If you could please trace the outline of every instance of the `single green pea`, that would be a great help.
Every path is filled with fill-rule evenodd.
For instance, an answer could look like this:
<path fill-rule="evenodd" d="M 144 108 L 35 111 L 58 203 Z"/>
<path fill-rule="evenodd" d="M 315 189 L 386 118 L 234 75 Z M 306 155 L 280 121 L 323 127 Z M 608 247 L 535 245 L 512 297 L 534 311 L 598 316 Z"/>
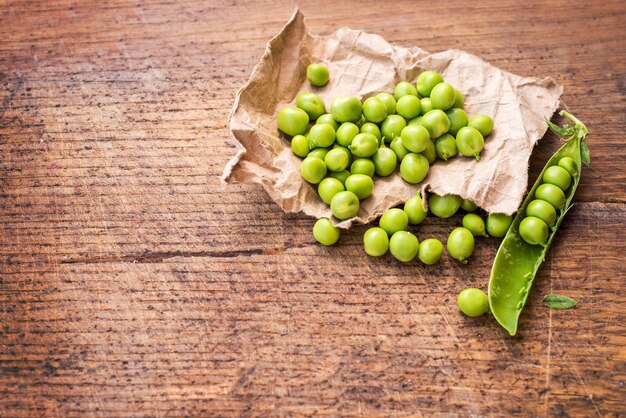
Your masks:
<path fill-rule="evenodd" d="M 343 191 L 334 195 L 331 201 L 331 211 L 334 216 L 338 219 L 343 220 L 351 218 L 357 215 L 360 206 L 358 197 L 354 193 L 350 191 Z"/>
<path fill-rule="evenodd" d="M 336 132 L 330 124 L 323 123 L 321 124 L 316 124 L 312 126 L 309 132 L 309 136 L 308 136 L 311 147 L 330 147 L 335 141 Z"/>
<path fill-rule="evenodd" d="M 375 154 L 378 149 L 378 142 L 377 138 L 373 135 L 368 133 L 359 133 L 353 140 L 349 148 L 353 155 L 360 157 L 370 157 Z"/>
<path fill-rule="evenodd" d="M 362 108 L 363 114 L 367 120 L 373 122 L 378 123 L 383 121 L 387 116 L 387 105 L 375 97 L 370 97 L 363 102 Z"/>
<path fill-rule="evenodd" d="M 327 177 L 322 180 L 318 185 L 318 194 L 323 202 L 330 205 L 331 201 L 335 194 L 345 190 L 345 188 L 341 181 L 335 178 Z"/>
<path fill-rule="evenodd" d="M 446 114 L 441 109 L 435 109 L 430 111 L 424 115 L 421 124 L 428 130 L 431 139 L 435 139 L 448 132 L 450 126 L 450 122 Z"/>
<path fill-rule="evenodd" d="M 307 156 L 310 150 L 310 145 L 308 140 L 305 136 L 301 135 L 296 135 L 292 137 L 291 146 L 293 153 L 297 156 L 303 158 Z"/>
<path fill-rule="evenodd" d="M 450 122 L 449 134 L 455 136 L 461 128 L 468 125 L 468 117 L 466 113 L 463 109 L 457 108 L 455 107 L 445 112 Z"/>
<path fill-rule="evenodd" d="M 462 209 L 468 212 L 472 212 L 476 210 L 478 207 L 476 204 L 471 201 L 467 199 L 463 199 L 461 206 Z"/>
<path fill-rule="evenodd" d="M 487 237 L 488 236 L 486 232 L 486 226 L 484 220 L 478 215 L 472 213 L 468 213 L 463 217 L 462 222 L 463 227 L 467 229 L 475 236 L 483 236 Z"/>
<path fill-rule="evenodd" d="M 460 91 L 456 89 L 454 89 L 455 95 L 455 99 L 453 107 L 462 109 L 464 106 L 464 97 Z"/>
<path fill-rule="evenodd" d="M 576 161 L 573 158 L 569 157 L 564 157 L 559 160 L 558 165 L 563 168 L 567 170 L 569 174 L 573 177 L 576 177 L 578 174 L 578 169 Z"/>
<path fill-rule="evenodd" d="M 428 203 L 429 211 L 435 215 L 441 218 L 448 218 L 452 216 L 457 212 L 460 207 L 463 199 L 459 196 L 451 194 L 440 196 L 435 194 L 431 194 Z"/>
<path fill-rule="evenodd" d="M 493 120 L 490 116 L 482 114 L 478 114 L 471 117 L 468 122 L 468 126 L 476 129 L 480 132 L 483 137 L 488 136 L 492 132 L 494 124 Z"/>
<path fill-rule="evenodd" d="M 431 139 L 429 142 L 427 147 L 421 154 L 425 156 L 430 164 L 434 163 L 437 157 L 436 152 L 436 148 L 434 143 Z"/>
<path fill-rule="evenodd" d="M 378 176 L 385 177 L 391 175 L 395 171 L 397 164 L 397 156 L 392 149 L 384 147 L 380 147 L 376 152 L 372 158 L 372 160 L 375 166 L 375 171 Z"/>
<path fill-rule="evenodd" d="M 418 257 L 423 264 L 429 265 L 433 265 L 437 263 L 440 259 L 443 253 L 443 244 L 438 239 L 430 238 L 423 241 L 419 244 Z"/>
<path fill-rule="evenodd" d="M 368 133 L 373 135 L 380 141 L 382 137 L 382 134 L 380 129 L 378 125 L 374 123 L 370 122 L 367 122 L 362 125 L 360 129 L 360 133 Z"/>
<path fill-rule="evenodd" d="M 562 167 L 558 166 L 552 166 L 546 169 L 544 173 L 542 178 L 544 183 L 553 184 L 555 185 L 564 191 L 568 189 L 571 183 L 571 177 L 568 171 Z"/>
<path fill-rule="evenodd" d="M 401 97 L 408 95 L 417 96 L 417 91 L 415 87 L 411 83 L 404 81 L 398 83 L 395 87 L 394 92 L 394 97 L 397 103 Z M 396 110 L 397 112 L 397 105 Z"/>
<path fill-rule="evenodd" d="M 543 200 L 535 199 L 528 204 L 526 208 L 526 216 L 532 216 L 540 219 L 546 223 L 549 227 L 553 227 L 556 222 L 557 216 L 555 208 L 549 203 Z"/>
<path fill-rule="evenodd" d="M 327 84 L 329 80 L 329 71 L 327 67 L 321 64 L 317 63 L 312 63 L 307 66 L 306 74 L 307 78 L 312 85 L 317 87 L 321 87 Z"/>
<path fill-rule="evenodd" d="M 354 137 L 360 132 L 359 127 L 355 124 L 351 122 L 345 122 L 337 129 L 336 134 L 336 142 L 341 145 L 347 147 L 350 145 Z"/>
<path fill-rule="evenodd" d="M 427 159 L 423 155 L 414 153 L 408 153 L 402 161 L 400 165 L 400 172 L 402 179 L 411 184 L 415 184 L 419 183 L 425 179 L 429 170 L 429 164 Z"/>
<path fill-rule="evenodd" d="M 301 167 L 301 174 L 304 180 L 310 183 L 315 184 L 319 183 L 326 175 L 327 171 L 327 168 L 323 160 L 316 158 L 307 156 L 302 162 Z"/>
<path fill-rule="evenodd" d="M 421 114 L 422 116 L 431 111 L 435 109 L 430 98 L 428 97 L 424 97 L 420 99 L 421 107 Z"/>
<path fill-rule="evenodd" d="M 400 261 L 405 262 L 409 262 L 417 255 L 419 248 L 419 241 L 414 235 L 407 231 L 397 231 L 391 237 L 389 245 L 390 251 L 393 256 Z"/>
<path fill-rule="evenodd" d="M 305 111 L 308 115 L 310 120 L 313 121 L 317 119 L 326 112 L 325 105 L 323 101 L 317 94 L 310 92 L 301 92 L 296 98 L 296 103 L 297 107 Z"/>
<path fill-rule="evenodd" d="M 351 96 L 338 96 L 333 101 L 331 105 L 331 113 L 336 121 L 341 122 L 356 122 L 360 120 L 362 115 L 362 106 L 361 102 L 358 98 Z"/>
<path fill-rule="evenodd" d="M 488 215 L 487 219 L 486 228 L 487 232 L 490 236 L 499 238 L 505 236 L 513 220 L 512 216 L 507 215 L 498 213 L 493 213 Z"/>
<path fill-rule="evenodd" d="M 457 296 L 457 304 L 462 313 L 470 317 L 477 317 L 486 313 L 489 309 L 489 304 L 488 297 L 483 290 L 475 288 L 466 288 Z"/>
<path fill-rule="evenodd" d="M 364 246 L 364 250 L 368 255 L 376 257 L 384 255 L 388 251 L 389 245 L 389 239 L 387 233 L 381 228 L 373 227 L 368 229 L 365 233 L 363 238 Z"/>
<path fill-rule="evenodd" d="M 395 232 L 405 230 L 407 229 L 409 220 L 408 221 L 408 216 L 402 209 L 396 208 L 391 208 L 384 212 L 379 221 L 379 226 L 386 231 L 389 235 L 393 235 Z"/>
<path fill-rule="evenodd" d="M 519 226 L 519 231 L 522 238 L 530 245 L 543 245 L 546 243 L 549 233 L 548 225 L 542 220 L 532 216 L 528 216 L 522 220 Z"/>
<path fill-rule="evenodd" d="M 329 148 L 319 147 L 320 148 L 315 148 L 310 151 L 307 155 L 307 157 L 319 158 L 323 161 L 324 160 L 326 155 L 330 150 Z"/>
<path fill-rule="evenodd" d="M 309 123 L 309 116 L 305 111 L 296 107 L 287 106 L 280 109 L 277 116 L 277 123 L 278 129 L 288 135 L 292 136 L 305 134 Z"/>
<path fill-rule="evenodd" d="M 463 127 L 457 132 L 456 139 L 457 146 L 459 153 L 465 156 L 471 157 L 473 156 L 478 162 L 480 159 L 480 154 L 484 147 L 484 139 L 480 132 L 474 128 L 469 126 L 467 127 Z"/>
<path fill-rule="evenodd" d="M 324 161 L 328 169 L 332 171 L 342 171 L 347 168 L 351 160 L 351 155 L 345 148 L 341 147 L 332 149 L 325 155 Z"/>
<path fill-rule="evenodd" d="M 334 226 L 328 218 L 320 218 L 315 224 L 313 230 L 313 235 L 316 241 L 326 246 L 329 246 L 334 244 L 339 240 L 340 236 L 340 229 Z"/>
<path fill-rule="evenodd" d="M 446 245 L 448 254 L 453 258 L 464 264 L 466 264 L 469 257 L 473 254 L 475 243 L 473 234 L 467 229 L 463 227 L 458 227 L 453 230 L 448 237 Z"/>
<path fill-rule="evenodd" d="M 418 77 L 416 83 L 416 87 L 419 94 L 423 97 L 427 97 L 431 95 L 431 92 L 435 86 L 439 84 L 444 82 L 442 75 L 432 70 L 428 70 L 421 73 Z"/>
<path fill-rule="evenodd" d="M 563 190 L 557 186 L 550 184 L 542 184 L 536 189 L 535 194 L 535 198 L 538 199 L 543 200 L 551 204 L 556 210 L 563 208 L 565 201 L 565 196 Z"/>
<path fill-rule="evenodd" d="M 430 135 L 427 129 L 420 125 L 409 125 L 404 128 L 401 132 L 400 136 L 402 141 L 402 145 L 408 150 L 412 152 L 419 153 L 423 152 L 428 146 L 430 139 Z"/>
<path fill-rule="evenodd" d="M 395 137 L 397 138 L 394 138 L 389 146 L 389 148 L 393 150 L 397 157 L 397 160 L 401 162 L 404 158 L 409 152 L 404 146 L 400 137 Z"/>
<path fill-rule="evenodd" d="M 435 140 L 435 146 L 438 157 L 445 161 L 457 155 L 458 151 L 455 138 L 449 134 L 444 134 Z"/>
<path fill-rule="evenodd" d="M 349 171 L 345 170 L 336 172 L 331 172 L 327 175 L 332 178 L 339 180 L 342 184 L 345 184 L 346 179 L 352 174 Z"/>
<path fill-rule="evenodd" d="M 444 82 L 440 83 L 433 87 L 430 96 L 431 101 L 435 109 L 447 110 L 453 107 L 455 100 L 455 89 L 449 84 Z"/>
<path fill-rule="evenodd" d="M 349 171 L 353 174 L 363 174 L 369 177 L 373 177 L 375 173 L 375 168 L 374 164 L 370 159 L 362 158 L 356 158 L 352 163 Z"/>
<path fill-rule="evenodd" d="M 408 125 L 421 125 L 421 123 L 423 116 L 418 116 L 412 119 L 408 122 Z"/>
<path fill-rule="evenodd" d="M 421 223 L 425 219 L 427 215 L 427 211 L 423 207 L 423 202 L 421 196 L 418 194 L 405 201 L 404 210 L 408 217 L 408 220 L 411 225 L 416 225 Z"/>
<path fill-rule="evenodd" d="M 369 197 L 372 193 L 374 187 L 374 183 L 371 177 L 364 174 L 352 174 L 347 178 L 345 182 L 345 186 L 346 190 L 353 192 L 360 200 Z"/>
<path fill-rule="evenodd" d="M 406 126 L 406 122 L 404 118 L 398 115 L 388 115 L 386 119 L 382 123 L 381 130 L 386 142 L 390 142 L 396 137 L 400 136 L 402 131 Z"/>
<path fill-rule="evenodd" d="M 375 97 L 381 101 L 386 105 L 387 109 L 387 113 L 388 115 L 395 114 L 396 112 L 396 102 L 395 98 L 391 94 L 383 92 L 378 94 Z"/>
<path fill-rule="evenodd" d="M 326 123 L 332 126 L 335 131 L 340 128 L 339 127 L 339 123 L 333 118 L 332 114 L 326 114 L 322 115 L 317 119 L 316 124 L 319 124 Z"/>
<path fill-rule="evenodd" d="M 396 105 L 396 110 L 397 114 L 407 119 L 411 119 L 418 116 L 421 111 L 421 104 L 420 99 L 416 96 L 410 95 L 406 95 L 399 99 Z"/>

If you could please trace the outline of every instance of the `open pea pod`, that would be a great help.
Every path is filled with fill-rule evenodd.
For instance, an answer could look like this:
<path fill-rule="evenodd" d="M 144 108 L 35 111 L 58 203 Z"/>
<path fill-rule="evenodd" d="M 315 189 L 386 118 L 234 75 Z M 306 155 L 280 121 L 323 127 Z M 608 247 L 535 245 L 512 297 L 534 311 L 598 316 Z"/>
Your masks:
<path fill-rule="evenodd" d="M 567 141 L 549 160 L 522 204 L 499 248 L 493 264 L 489 285 L 488 293 L 491 312 L 496 319 L 512 336 L 516 334 L 519 317 L 528 297 L 530 289 L 539 268 L 543 262 L 553 239 L 570 206 L 571 201 L 577 188 L 580 178 L 582 163 L 589 165 L 589 154 L 584 137 L 589 133 L 585 125 L 569 113 L 563 111 L 559 113 L 574 123 L 560 127 L 548 121 L 549 128 Z M 548 167 L 558 164 L 559 160 L 564 157 L 569 157 L 575 160 L 578 170 L 565 194 L 565 203 L 563 207 L 557 214 L 556 224 L 551 229 L 545 245 L 530 245 L 523 240 L 519 232 L 519 225 L 526 215 L 526 206 L 534 199 L 535 191 L 542 183 L 543 174 Z"/>

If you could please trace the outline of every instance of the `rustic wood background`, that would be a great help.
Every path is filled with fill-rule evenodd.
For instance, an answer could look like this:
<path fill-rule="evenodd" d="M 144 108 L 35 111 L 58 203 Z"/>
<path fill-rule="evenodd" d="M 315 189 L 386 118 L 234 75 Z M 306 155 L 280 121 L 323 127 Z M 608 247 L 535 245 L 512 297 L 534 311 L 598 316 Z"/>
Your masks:
<path fill-rule="evenodd" d="M 447 260 L 432 268 L 366 257 L 361 248 L 363 226 L 343 234 L 340 245 L 329 249 L 316 245 L 310 233 L 314 219 L 282 212 L 258 185 L 236 185 L 220 190 L 219 175 L 235 151 L 226 120 L 238 88 L 245 82 L 268 42 L 292 14 L 293 2 L 183 1 L 1 1 L 0 5 L 0 416 L 323 415 L 448 415 L 617 416 L 626 414 L 626 296 L 625 292 L 626 164 L 626 3 L 622 1 L 578 2 L 431 2 L 299 2 L 313 33 L 328 34 L 342 26 L 365 29 L 403 46 L 417 45 L 431 52 L 460 47 L 518 75 L 551 76 L 565 87 L 563 102 L 590 127 L 591 168 L 585 170 L 574 205 L 537 279 L 517 337 L 511 339 L 491 318 L 467 319 L 459 313 L 454 299 L 467 286 L 486 287 L 498 239 L 479 239 L 476 254 L 467 268 Z M 532 156 L 531 180 L 560 144 L 553 135 L 546 135 Z M 550 311 L 540 301 L 549 292 L 563 293 L 580 300 L 574 310 Z M 444 238 L 458 220 L 429 220 L 416 234 Z"/>

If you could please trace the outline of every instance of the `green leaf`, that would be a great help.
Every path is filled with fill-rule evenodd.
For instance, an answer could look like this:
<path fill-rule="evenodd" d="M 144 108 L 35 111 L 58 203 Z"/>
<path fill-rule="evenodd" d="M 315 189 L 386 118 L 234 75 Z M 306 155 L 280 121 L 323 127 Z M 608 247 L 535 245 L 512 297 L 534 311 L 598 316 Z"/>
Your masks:
<path fill-rule="evenodd" d="M 577 301 L 567 296 L 560 295 L 556 294 L 546 294 L 543 301 L 545 306 L 552 309 L 567 309 L 572 308 L 577 305 Z"/>
<path fill-rule="evenodd" d="M 590 153 L 585 140 L 581 141 L 581 159 L 584 164 L 588 166 L 590 165 Z"/>

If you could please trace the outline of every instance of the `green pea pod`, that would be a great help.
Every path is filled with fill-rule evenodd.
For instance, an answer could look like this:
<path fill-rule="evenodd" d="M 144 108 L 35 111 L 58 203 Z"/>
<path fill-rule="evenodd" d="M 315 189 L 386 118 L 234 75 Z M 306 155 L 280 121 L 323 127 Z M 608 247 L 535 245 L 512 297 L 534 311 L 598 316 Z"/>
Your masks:
<path fill-rule="evenodd" d="M 488 293 L 491 312 L 496 319 L 512 336 L 516 334 L 519 317 L 528 297 L 529 292 L 537 272 L 544 260 L 557 230 L 564 218 L 578 185 L 580 178 L 581 162 L 589 165 L 589 154 L 585 141 L 585 137 L 589 132 L 585 125 L 569 113 L 562 111 L 561 115 L 571 120 L 574 124 L 560 127 L 547 120 L 550 129 L 567 141 L 549 160 L 521 206 L 499 248 L 495 258 L 491 274 Z M 525 217 L 526 207 L 534 198 L 536 189 L 541 185 L 544 172 L 549 167 L 557 164 L 562 157 L 572 157 L 578 166 L 578 174 L 572 177 L 572 184 L 566 192 L 566 198 L 564 208 L 559 211 L 557 220 L 550 232 L 545 245 L 530 245 L 523 240 L 519 232 L 519 224 Z"/>

